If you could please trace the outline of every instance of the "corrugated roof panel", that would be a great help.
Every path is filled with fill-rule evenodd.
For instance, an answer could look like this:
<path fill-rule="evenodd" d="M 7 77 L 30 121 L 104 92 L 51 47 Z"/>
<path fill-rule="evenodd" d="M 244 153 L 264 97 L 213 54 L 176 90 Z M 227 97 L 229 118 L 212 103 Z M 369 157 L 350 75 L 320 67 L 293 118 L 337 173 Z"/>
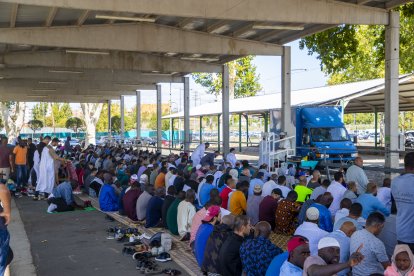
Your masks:
<path fill-rule="evenodd" d="M 0 1 L 0 24 L 3 25 L 9 26 L 11 14 L 12 8 L 12 4 L 5 3 L 1 3 Z"/>
<path fill-rule="evenodd" d="M 16 22 L 16 27 L 33 26 L 43 26 L 46 20 L 50 10 L 51 9 L 47 7 L 33 6 L 19 5 Z"/>
<path fill-rule="evenodd" d="M 54 19 L 53 24 L 54 25 L 60 26 L 61 25 L 70 25 L 75 23 L 82 14 L 83 12 L 82 10 L 68 9 L 58 9 L 58 10 Z"/>

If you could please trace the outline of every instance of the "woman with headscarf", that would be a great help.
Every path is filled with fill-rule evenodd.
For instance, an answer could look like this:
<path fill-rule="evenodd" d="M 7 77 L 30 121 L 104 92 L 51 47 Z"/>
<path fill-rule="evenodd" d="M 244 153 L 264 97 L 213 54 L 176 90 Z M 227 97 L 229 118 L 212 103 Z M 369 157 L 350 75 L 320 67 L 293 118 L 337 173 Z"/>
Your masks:
<path fill-rule="evenodd" d="M 392 257 L 392 264 L 386 270 L 384 275 L 387 276 L 414 276 L 414 257 L 408 245 L 402 244 L 398 244 L 400 245 L 396 245 L 393 256 Z"/>

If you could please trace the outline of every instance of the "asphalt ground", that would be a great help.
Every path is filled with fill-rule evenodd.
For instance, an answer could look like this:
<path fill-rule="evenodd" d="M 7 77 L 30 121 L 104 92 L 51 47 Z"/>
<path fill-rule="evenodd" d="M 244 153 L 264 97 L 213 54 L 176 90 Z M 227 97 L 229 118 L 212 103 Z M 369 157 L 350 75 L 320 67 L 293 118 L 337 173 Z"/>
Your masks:
<path fill-rule="evenodd" d="M 15 200 L 30 243 L 33 260 L 38 276 L 64 276 L 69 275 L 86 276 L 141 275 L 136 269 L 136 264 L 130 255 L 122 255 L 123 244 L 114 240 L 108 240 L 106 231 L 109 227 L 120 226 L 115 222 L 111 222 L 105 219 L 105 215 L 98 211 L 83 212 L 77 211 L 54 214 L 46 213 L 47 205 L 46 201 L 34 201 L 28 197 L 23 197 Z M 179 269 L 183 275 L 189 275 L 175 263 L 170 261 L 165 263 L 158 263 L 161 269 L 168 268 Z"/>

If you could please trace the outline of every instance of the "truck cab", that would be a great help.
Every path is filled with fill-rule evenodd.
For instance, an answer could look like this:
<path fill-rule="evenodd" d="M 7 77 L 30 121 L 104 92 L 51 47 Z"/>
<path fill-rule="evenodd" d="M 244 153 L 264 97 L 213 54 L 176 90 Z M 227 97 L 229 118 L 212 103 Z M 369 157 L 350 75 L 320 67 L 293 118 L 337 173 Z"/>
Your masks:
<path fill-rule="evenodd" d="M 338 106 L 325 106 L 321 107 L 298 107 L 296 110 L 296 139 L 297 155 L 306 156 L 311 160 L 323 160 L 337 162 L 345 162 L 353 160 L 356 156 L 357 150 L 350 138 L 343 122 L 342 115 L 342 108 Z"/>

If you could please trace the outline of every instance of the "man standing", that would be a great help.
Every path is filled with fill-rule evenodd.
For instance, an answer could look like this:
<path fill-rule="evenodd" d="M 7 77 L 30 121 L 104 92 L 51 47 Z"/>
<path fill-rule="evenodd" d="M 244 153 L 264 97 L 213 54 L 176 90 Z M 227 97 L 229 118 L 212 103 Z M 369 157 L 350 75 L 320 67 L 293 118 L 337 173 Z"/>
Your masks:
<path fill-rule="evenodd" d="M 13 149 L 13 153 L 15 156 L 15 163 L 17 174 L 17 186 L 18 190 L 20 190 L 26 185 L 27 181 L 27 159 L 28 151 L 24 141 L 20 140 L 19 144 Z"/>
<path fill-rule="evenodd" d="M 50 146 L 51 136 L 45 136 L 43 142 L 45 146 L 44 146 L 40 155 L 39 174 L 36 189 L 37 195 L 39 192 L 45 194 L 43 195 L 47 198 L 52 191 L 56 183 L 56 177 L 55 160 L 60 162 L 66 163 L 66 160 L 58 156 L 53 148 L 53 147 L 58 145 L 59 140 L 56 138 L 54 138 Z"/>
<path fill-rule="evenodd" d="M 8 146 L 8 141 L 7 137 L 3 136 L 1 137 L 0 154 L 0 178 L 5 179 L 5 180 L 9 179 L 10 173 L 14 171 L 13 170 L 12 149 Z"/>
<path fill-rule="evenodd" d="M 381 213 L 375 212 L 370 214 L 367 220 L 365 229 L 357 231 L 351 236 L 350 253 L 360 251 L 365 257 L 361 264 L 353 268 L 353 275 L 358 276 L 362 276 L 376 274 L 383 274 L 385 269 L 391 264 L 387 255 L 385 247 L 382 241 L 376 237 L 381 233 L 384 226 L 385 218 Z M 361 250 L 360 246 L 362 243 L 364 245 Z"/>
<path fill-rule="evenodd" d="M 358 194 L 362 194 L 365 193 L 367 187 L 368 181 L 366 174 L 363 169 L 363 160 L 361 157 L 357 157 L 356 159 L 355 157 L 354 163 L 353 165 L 349 167 L 346 173 L 346 177 L 347 181 L 353 181 L 357 184 L 357 188 Z"/>
<path fill-rule="evenodd" d="M 413 213 L 414 207 L 414 152 L 410 152 L 405 155 L 404 159 L 404 163 L 405 173 L 393 179 L 391 187 L 391 191 L 396 203 L 397 210 L 396 225 L 397 239 L 399 244 L 407 244 L 414 253 L 414 233 L 413 229 L 414 221 L 414 217 Z"/>
<path fill-rule="evenodd" d="M 207 142 L 205 143 L 203 143 L 198 146 L 197 147 L 193 152 L 191 156 L 191 160 L 193 161 L 193 167 L 198 166 L 196 165 L 200 164 L 201 159 L 204 157 L 205 151 L 209 146 L 209 143 Z"/>
<path fill-rule="evenodd" d="M 234 168 L 235 168 L 237 160 L 235 153 L 235 148 L 231 148 L 229 151 L 229 152 L 226 157 L 226 161 L 231 164 L 231 167 Z"/>
<path fill-rule="evenodd" d="M 29 171 L 33 168 L 34 162 L 34 154 L 36 150 L 36 145 L 32 142 L 32 138 L 28 138 L 27 141 L 28 152 L 27 159 L 28 159 Z M 33 186 L 36 184 L 32 183 Z"/>

